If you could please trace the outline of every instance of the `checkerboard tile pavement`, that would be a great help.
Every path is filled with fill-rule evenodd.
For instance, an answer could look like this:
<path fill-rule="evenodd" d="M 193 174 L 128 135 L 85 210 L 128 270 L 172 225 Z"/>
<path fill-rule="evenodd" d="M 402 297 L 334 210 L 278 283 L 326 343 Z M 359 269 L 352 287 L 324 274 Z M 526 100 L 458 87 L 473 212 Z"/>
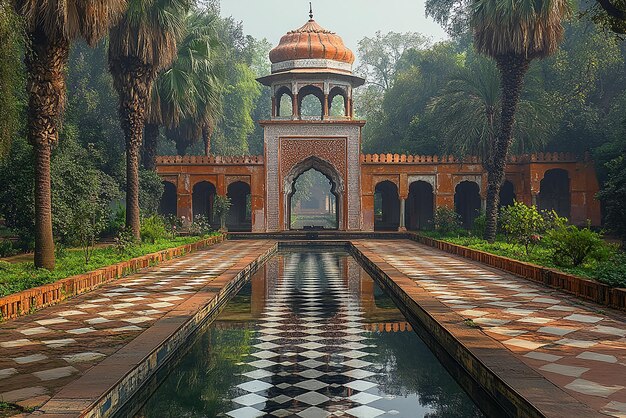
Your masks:
<path fill-rule="evenodd" d="M 182 303 L 244 257 L 261 252 L 268 241 L 228 241 L 204 251 L 198 252 L 124 278 L 58 305 L 46 308 L 36 313 L 0 324 L 0 400 L 30 406 L 40 406 L 65 385 L 77 378 L 90 368 L 125 345 L 167 313 Z"/>
<path fill-rule="evenodd" d="M 369 251 L 375 253 L 461 316 L 478 324 L 486 335 L 500 342 L 529 366 L 582 402 L 607 415 L 626 418 L 626 315 L 612 311 L 606 312 L 598 305 L 582 302 L 565 294 L 505 273 L 496 271 L 407 240 L 361 241 Z"/>
<path fill-rule="evenodd" d="M 364 312 L 358 300 L 352 296 L 331 254 L 323 254 L 320 272 L 317 267 L 321 264 L 312 256 L 297 253 L 286 255 L 286 266 L 281 275 L 275 291 L 269 297 L 259 321 L 252 352 L 240 366 L 244 382 L 236 387 L 236 396 L 232 400 L 235 408 L 225 414 L 230 417 L 237 418 L 266 416 L 273 417 L 293 416 L 307 418 L 338 416 L 364 418 L 392 415 L 398 411 L 387 410 L 388 401 L 379 392 L 373 377 L 384 371 L 384 366 L 377 364 L 373 346 L 363 319 Z"/>

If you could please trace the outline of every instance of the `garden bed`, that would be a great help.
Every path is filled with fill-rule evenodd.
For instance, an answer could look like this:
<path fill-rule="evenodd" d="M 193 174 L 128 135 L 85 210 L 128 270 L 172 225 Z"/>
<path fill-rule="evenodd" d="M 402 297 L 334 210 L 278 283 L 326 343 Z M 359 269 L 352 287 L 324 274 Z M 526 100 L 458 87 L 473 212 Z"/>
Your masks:
<path fill-rule="evenodd" d="M 89 264 L 85 264 L 82 253 L 72 251 L 58 260 L 57 267 L 53 272 L 34 268 L 31 263 L 1 263 L 0 268 L 0 319 L 14 318 L 60 302 L 70 297 L 90 291 L 108 282 L 162 262 L 185 255 L 223 241 L 223 235 L 217 235 L 206 238 L 188 237 L 160 241 L 154 244 L 142 245 L 131 249 L 123 254 L 119 254 L 114 247 L 96 249 Z"/>
<path fill-rule="evenodd" d="M 540 265 L 477 249 L 451 242 L 453 240 L 461 240 L 470 238 L 443 238 L 439 239 L 421 234 L 411 233 L 411 238 L 417 242 L 497 268 L 511 273 L 575 295 L 581 298 L 618 309 L 626 310 L 626 288 L 614 288 L 589 278 L 561 271 L 554 268 Z M 582 267 L 580 271 L 592 275 L 591 271 Z M 494 245 L 485 243 L 484 245 Z"/>

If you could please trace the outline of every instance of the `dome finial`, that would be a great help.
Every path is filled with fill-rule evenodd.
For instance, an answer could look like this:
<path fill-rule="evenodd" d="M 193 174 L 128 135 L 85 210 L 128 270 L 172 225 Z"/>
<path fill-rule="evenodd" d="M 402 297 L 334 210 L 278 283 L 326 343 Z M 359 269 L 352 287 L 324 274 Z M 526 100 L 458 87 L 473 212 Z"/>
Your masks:
<path fill-rule="evenodd" d="M 309 16 L 312 21 L 313 18 L 312 3 L 313 2 L 309 2 L 310 7 Z"/>

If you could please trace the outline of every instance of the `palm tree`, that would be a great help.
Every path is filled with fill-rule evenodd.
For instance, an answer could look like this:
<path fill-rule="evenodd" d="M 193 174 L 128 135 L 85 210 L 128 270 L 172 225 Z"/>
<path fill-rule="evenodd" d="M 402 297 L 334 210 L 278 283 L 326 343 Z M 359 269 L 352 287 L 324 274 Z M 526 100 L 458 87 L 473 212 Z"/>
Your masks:
<path fill-rule="evenodd" d="M 126 142 L 126 224 L 132 231 L 135 238 L 140 239 L 139 178 L 139 154 L 141 146 L 146 115 L 152 84 L 159 71 L 171 65 L 177 54 L 177 42 L 183 30 L 184 19 L 189 9 L 189 0 L 129 0 L 128 10 L 118 24 L 111 29 L 109 40 L 109 65 L 113 78 L 115 87 L 119 95 L 119 115 Z"/>
<path fill-rule="evenodd" d="M 501 96 L 500 126 L 495 141 L 488 176 L 485 238 L 489 241 L 495 240 L 500 187 L 503 183 L 507 157 L 511 146 L 514 123 L 524 78 L 533 59 L 544 58 L 554 53 L 563 37 L 564 31 L 562 20 L 572 12 L 568 0 L 520 0 L 504 2 L 500 0 L 474 0 L 471 12 L 471 24 L 473 31 L 475 48 L 481 53 L 493 58 L 500 72 Z"/>
<path fill-rule="evenodd" d="M 25 59 L 27 74 L 27 91 L 29 96 L 28 115 L 28 138 L 34 148 L 35 162 L 35 266 L 53 270 L 55 264 L 54 247 L 52 228 L 50 168 L 50 159 L 52 147 L 58 140 L 58 129 L 65 103 L 66 83 L 66 75 L 65 71 L 72 41 L 82 37 L 92 46 L 107 33 L 108 29 L 120 18 L 127 6 L 127 0 L 92 0 L 86 5 L 84 0 L 47 1 L 21 0 L 12 0 L 15 11 L 24 19 L 28 40 Z"/>
<path fill-rule="evenodd" d="M 170 138 L 175 140 L 178 148 L 183 152 L 189 144 L 214 127 L 221 113 L 223 74 L 219 60 L 219 50 L 221 46 L 214 28 L 215 17 L 204 13 L 190 13 L 185 20 L 185 33 L 178 45 L 178 56 L 171 68 L 160 73 L 153 86 L 149 110 L 144 134 L 143 163 L 146 169 L 155 169 L 155 164 L 157 139 L 160 126 L 165 126 Z"/>
<path fill-rule="evenodd" d="M 463 67 L 459 71 L 431 101 L 428 106 L 429 118 L 433 126 L 441 135 L 444 154 L 453 154 L 461 157 L 471 155 L 480 156 L 487 171 L 491 171 L 493 151 L 496 140 L 501 110 L 501 100 L 499 84 L 499 72 L 492 61 L 478 57 L 474 61 Z M 513 141 L 512 146 L 516 153 L 521 154 L 540 149 L 547 141 L 555 125 L 551 114 L 550 107 L 541 92 L 527 87 L 524 96 L 520 100 L 513 131 Z"/>

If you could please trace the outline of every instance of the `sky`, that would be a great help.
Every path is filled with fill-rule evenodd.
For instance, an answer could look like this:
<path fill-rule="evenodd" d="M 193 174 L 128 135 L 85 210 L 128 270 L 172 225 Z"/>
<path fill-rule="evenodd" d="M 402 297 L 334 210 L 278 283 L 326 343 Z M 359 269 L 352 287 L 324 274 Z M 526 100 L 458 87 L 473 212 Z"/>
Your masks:
<path fill-rule="evenodd" d="M 439 25 L 425 16 L 424 0 L 312 0 L 314 17 L 321 26 L 336 33 L 342 37 L 346 45 L 356 53 L 359 40 L 366 36 L 371 37 L 379 30 L 384 33 L 391 31 L 400 32 L 418 32 L 431 37 L 434 41 L 445 39 L 445 33 Z M 309 0 L 221 0 L 221 15 L 231 16 L 238 21 L 243 21 L 244 32 L 257 38 L 266 38 L 275 46 L 286 32 L 300 27 L 308 20 Z"/>

